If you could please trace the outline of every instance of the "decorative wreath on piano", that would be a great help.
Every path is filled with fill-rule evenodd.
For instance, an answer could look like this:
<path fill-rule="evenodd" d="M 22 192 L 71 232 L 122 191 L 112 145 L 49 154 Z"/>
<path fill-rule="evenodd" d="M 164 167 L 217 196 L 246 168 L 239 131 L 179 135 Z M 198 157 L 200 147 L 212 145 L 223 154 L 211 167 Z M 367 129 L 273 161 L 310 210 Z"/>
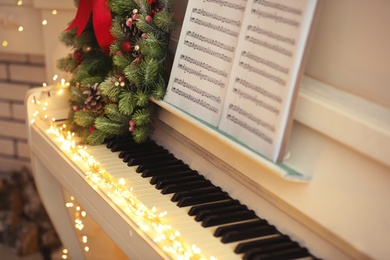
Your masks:
<path fill-rule="evenodd" d="M 85 143 L 93 145 L 100 144 L 107 138 L 131 134 L 136 142 L 141 142 L 147 139 L 151 130 L 153 116 L 155 112 L 151 103 L 150 98 L 161 99 L 165 94 L 167 78 L 168 46 L 169 33 L 174 29 L 175 23 L 172 14 L 172 0 L 80 0 L 74 2 L 78 8 L 75 18 L 68 28 L 61 34 L 61 41 L 67 46 L 73 49 L 73 53 L 57 61 L 57 66 L 60 70 L 71 72 L 72 77 L 70 81 L 70 112 L 67 124 L 70 131 L 75 132 L 82 137 Z"/>

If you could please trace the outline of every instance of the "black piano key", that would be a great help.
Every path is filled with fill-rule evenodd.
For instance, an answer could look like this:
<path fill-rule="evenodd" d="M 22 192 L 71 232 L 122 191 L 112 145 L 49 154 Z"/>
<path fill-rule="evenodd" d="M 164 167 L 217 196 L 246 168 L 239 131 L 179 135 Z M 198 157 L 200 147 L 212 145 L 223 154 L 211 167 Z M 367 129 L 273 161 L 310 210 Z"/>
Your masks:
<path fill-rule="evenodd" d="M 149 148 L 147 149 L 142 149 L 134 151 L 123 151 L 124 157 L 123 155 L 123 160 L 124 162 L 128 162 L 133 158 L 149 156 L 153 156 L 159 154 L 165 154 L 169 153 L 169 151 L 160 146 L 158 146 L 150 150 Z"/>
<path fill-rule="evenodd" d="M 231 197 L 225 192 L 216 192 L 214 193 L 197 195 L 185 197 L 180 199 L 177 204 L 180 207 L 192 206 L 194 205 L 211 202 L 229 199 Z"/>
<path fill-rule="evenodd" d="M 224 235 L 228 232 L 235 231 L 237 230 L 251 228 L 260 226 L 269 225 L 267 221 L 259 218 L 254 220 L 242 223 L 226 225 L 219 227 L 214 231 L 214 236 L 218 237 L 222 237 Z"/>
<path fill-rule="evenodd" d="M 107 148 L 115 152 L 120 151 L 119 156 L 130 166 L 138 166 L 136 172 L 141 173 L 141 177 L 152 177 L 151 184 L 156 184 L 163 194 L 175 193 L 171 199 L 180 207 L 193 205 L 187 214 L 195 217 L 196 221 L 202 221 L 202 227 L 224 225 L 216 229 L 222 243 L 227 243 L 250 239 L 251 241 L 239 243 L 235 249 L 235 253 L 244 255 L 244 259 L 287 259 L 303 257 L 312 257 L 306 248 L 301 247 L 287 236 L 278 233 L 275 227 L 270 225 L 264 220 L 258 218 L 254 212 L 248 209 L 237 200 L 233 199 L 227 194 L 200 175 L 170 153 L 164 148 L 149 140 L 141 144 L 135 143 L 131 138 L 111 139 L 106 142 Z M 277 235 L 271 237 L 268 235 Z"/>
<path fill-rule="evenodd" d="M 244 205 L 231 205 L 233 206 L 218 207 L 220 208 L 212 209 L 202 210 L 197 213 L 195 217 L 195 220 L 199 222 L 204 220 L 205 218 L 209 216 L 216 215 L 226 212 L 231 212 L 236 211 L 247 210 L 247 207 Z"/>
<path fill-rule="evenodd" d="M 166 154 L 165 154 L 139 157 L 130 159 L 128 162 L 128 166 L 130 166 L 141 165 L 141 164 L 150 162 L 155 161 L 162 161 L 171 159 L 176 158 L 170 153 Z"/>
<path fill-rule="evenodd" d="M 249 250 L 256 249 L 264 248 L 273 247 L 276 245 L 287 242 L 292 242 L 291 240 L 288 236 L 284 235 L 279 235 L 272 237 L 266 238 L 259 240 L 250 241 L 246 242 L 242 242 L 237 245 L 234 251 L 235 253 L 240 254 L 245 252 Z"/>
<path fill-rule="evenodd" d="M 159 175 L 153 176 L 150 181 L 150 184 L 155 185 L 159 182 L 170 179 L 178 179 L 182 177 L 193 176 L 200 176 L 198 172 L 193 170 L 184 170 L 186 171 L 172 172 Z"/>
<path fill-rule="evenodd" d="M 161 192 L 163 194 L 168 194 L 186 190 L 202 188 L 206 187 L 210 187 L 214 186 L 210 181 L 206 180 L 201 180 L 203 181 L 195 181 L 190 183 L 182 184 L 171 184 L 164 187 Z"/>
<path fill-rule="evenodd" d="M 110 149 L 116 145 L 120 143 L 126 143 L 130 144 L 134 143 L 134 140 L 130 137 L 125 137 L 123 138 L 114 138 L 107 141 L 106 146 L 109 150 Z"/>
<path fill-rule="evenodd" d="M 240 203 L 238 200 L 230 199 L 229 200 L 216 202 L 211 203 L 207 204 L 201 205 L 192 206 L 188 212 L 188 215 L 193 216 L 194 216 L 203 210 L 214 209 L 221 208 L 234 205 L 240 205 Z"/>
<path fill-rule="evenodd" d="M 130 154 L 132 154 L 142 152 L 146 153 L 148 152 L 152 152 L 155 150 L 164 149 L 163 147 L 156 144 L 133 144 L 135 145 L 131 145 L 120 150 L 119 158 L 124 158 Z"/>
<path fill-rule="evenodd" d="M 311 256 L 307 249 L 297 246 L 291 246 L 293 247 L 288 247 L 283 249 L 281 248 L 277 250 L 270 252 L 259 252 L 255 249 L 251 250 L 244 255 L 243 259 L 246 260 L 287 260 L 306 257 L 311 257 Z"/>
<path fill-rule="evenodd" d="M 149 140 L 142 143 L 136 143 L 133 141 L 125 142 L 121 142 L 116 144 L 112 146 L 110 150 L 113 152 L 121 151 L 127 149 L 134 149 L 139 148 L 145 146 L 151 147 L 156 145 L 154 141 Z"/>
<path fill-rule="evenodd" d="M 222 236 L 221 242 L 223 243 L 227 243 L 239 241 L 254 238 L 256 238 L 277 234 L 277 231 L 275 227 L 270 225 L 263 225 L 265 226 L 260 226 L 244 229 L 232 231 L 228 232 Z"/>
<path fill-rule="evenodd" d="M 166 166 L 171 166 L 184 165 L 184 162 L 181 160 L 176 159 L 178 158 L 173 158 L 168 160 L 162 161 L 153 161 L 139 165 L 138 166 L 136 170 L 137 173 L 146 172 L 144 171 L 151 170 L 158 170 Z"/>
<path fill-rule="evenodd" d="M 244 210 L 246 211 L 232 212 L 206 217 L 202 223 L 203 228 L 204 227 L 209 227 L 224 224 L 241 221 L 247 220 L 254 219 L 258 218 L 253 210 Z"/>
<path fill-rule="evenodd" d="M 118 157 L 122 159 L 125 157 L 126 153 L 127 152 L 123 150 L 119 153 Z"/>
<path fill-rule="evenodd" d="M 202 181 L 206 179 L 201 175 L 196 175 L 194 176 L 185 176 L 181 178 L 163 180 L 157 183 L 155 187 L 157 188 L 155 189 L 163 189 L 165 186 L 173 184 L 184 184 L 191 183 L 197 181 Z"/>
<path fill-rule="evenodd" d="M 179 164 L 177 165 L 169 165 L 158 168 L 151 169 L 147 169 L 142 172 L 141 176 L 147 178 L 145 177 L 150 177 L 163 174 L 172 172 L 176 171 L 185 170 L 191 170 L 189 166 L 185 164 Z"/>
<path fill-rule="evenodd" d="M 176 202 L 180 200 L 181 198 L 189 196 L 193 196 L 199 194 L 204 194 L 216 192 L 220 192 L 223 190 L 219 187 L 215 186 L 211 187 L 208 187 L 194 190 L 178 192 L 173 195 L 171 199 L 172 202 Z"/>
<path fill-rule="evenodd" d="M 259 255 L 267 253 L 269 254 L 271 253 L 278 252 L 286 250 L 288 250 L 296 248 L 300 248 L 300 246 L 296 242 L 289 240 L 291 241 L 287 241 L 276 243 L 271 244 L 259 247 L 249 249 L 243 254 L 246 255 L 254 257 L 255 255 Z"/>
<path fill-rule="evenodd" d="M 154 148 L 147 148 L 137 149 L 130 151 L 126 151 L 126 154 L 123 159 L 124 162 L 128 162 L 132 159 L 135 158 L 148 157 L 152 157 L 161 153 L 163 154 L 166 153 L 170 153 L 165 149 L 163 147 L 163 149 L 156 147 L 157 148 L 152 147 Z"/>

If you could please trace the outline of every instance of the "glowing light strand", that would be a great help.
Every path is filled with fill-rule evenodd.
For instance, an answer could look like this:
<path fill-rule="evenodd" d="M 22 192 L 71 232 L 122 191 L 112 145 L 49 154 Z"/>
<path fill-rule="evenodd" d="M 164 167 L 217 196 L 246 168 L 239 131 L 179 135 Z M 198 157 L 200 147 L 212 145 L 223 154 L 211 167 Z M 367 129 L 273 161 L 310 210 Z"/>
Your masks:
<path fill-rule="evenodd" d="M 69 209 L 74 209 L 74 224 L 76 231 L 77 231 L 81 234 L 85 226 L 83 219 L 86 217 L 86 212 L 78 205 L 77 204 L 74 197 L 72 195 L 70 198 L 70 202 L 65 203 L 65 207 Z M 88 239 L 89 238 L 85 235 L 80 235 L 80 242 L 83 243 L 84 250 L 86 253 L 89 252 Z M 61 254 L 62 259 L 68 259 L 68 249 L 64 248 L 62 251 L 62 256 Z"/>
<path fill-rule="evenodd" d="M 125 201 L 126 207 L 121 209 L 129 215 L 131 215 L 133 220 L 138 219 L 137 225 L 146 233 L 153 238 L 153 241 L 158 244 L 161 248 L 175 259 L 207 259 L 201 254 L 201 250 L 195 245 L 190 246 L 180 237 L 180 233 L 174 230 L 169 224 L 165 224 L 162 219 L 168 212 L 157 213 L 155 208 L 150 209 L 146 207 L 133 195 L 131 191 L 126 188 L 124 179 L 118 180 L 110 175 L 86 150 L 85 146 L 77 145 L 75 134 L 67 131 L 65 124 L 59 127 L 52 123 L 50 127 L 46 132 L 55 135 L 56 139 L 60 144 L 61 149 L 68 151 L 72 156 L 74 161 L 81 160 L 87 167 L 86 177 L 91 181 L 90 185 L 95 189 L 98 187 L 103 190 L 109 190 L 108 194 L 114 202 Z M 212 256 L 208 259 L 217 259 Z"/>

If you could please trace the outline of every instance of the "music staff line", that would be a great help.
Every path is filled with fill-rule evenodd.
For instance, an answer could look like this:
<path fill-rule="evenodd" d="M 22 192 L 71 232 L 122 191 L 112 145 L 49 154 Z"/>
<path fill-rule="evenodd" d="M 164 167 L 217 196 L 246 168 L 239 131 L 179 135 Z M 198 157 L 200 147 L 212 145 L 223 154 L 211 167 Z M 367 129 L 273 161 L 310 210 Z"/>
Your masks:
<path fill-rule="evenodd" d="M 277 76 L 271 74 L 264 70 L 253 66 L 248 63 L 241 61 L 239 62 L 239 66 L 250 72 L 252 72 L 258 75 L 268 79 L 275 82 L 284 87 L 286 84 L 286 80 L 283 79 Z"/>
<path fill-rule="evenodd" d="M 236 87 L 233 88 L 233 93 L 237 94 L 239 97 L 244 99 L 255 104 L 257 106 L 259 106 L 272 113 L 277 116 L 278 114 L 279 116 L 280 111 L 277 107 L 273 106 L 268 103 L 263 101 L 264 100 L 259 99 L 251 94 L 248 93 Z"/>
<path fill-rule="evenodd" d="M 189 83 L 182 79 L 176 78 L 174 79 L 174 83 L 175 83 L 201 96 L 208 99 L 220 104 L 222 101 L 221 97 L 217 96 L 214 95 L 199 88 Z"/>
<path fill-rule="evenodd" d="M 198 98 L 195 97 L 190 94 L 185 92 L 174 86 L 172 86 L 172 92 L 194 103 L 199 105 L 212 112 L 216 114 L 218 113 L 219 109 L 213 106 L 202 99 Z"/>
<path fill-rule="evenodd" d="M 228 113 L 226 117 L 227 119 L 228 120 L 252 133 L 253 134 L 257 136 L 266 142 L 270 144 L 273 144 L 273 139 L 257 128 L 249 125 L 243 121 L 239 119 L 233 115 L 229 113 Z"/>
<path fill-rule="evenodd" d="M 218 52 L 214 51 L 209 48 L 207 48 L 193 42 L 191 42 L 187 40 L 185 40 L 184 43 L 184 45 L 194 49 L 210 55 L 214 57 L 230 63 L 232 60 L 232 58 L 228 56 Z"/>
<path fill-rule="evenodd" d="M 281 23 L 292 26 L 297 28 L 301 25 L 300 24 L 298 21 L 286 18 L 285 17 L 270 13 L 259 10 L 261 9 L 252 8 L 251 13 L 256 15 L 260 18 L 270 19 L 277 23 Z"/>
<path fill-rule="evenodd" d="M 245 36 L 245 40 L 259 46 L 262 46 L 266 48 L 274 51 L 284 55 L 291 58 L 293 56 L 293 52 L 282 47 L 276 44 L 272 44 L 266 41 L 247 35 Z"/>
<path fill-rule="evenodd" d="M 233 37 L 238 37 L 238 32 L 234 31 L 229 29 L 224 26 L 214 24 L 210 22 L 207 22 L 197 18 L 192 17 L 191 16 L 190 21 L 201 26 L 212 29 L 216 31 L 220 32 Z"/>
<path fill-rule="evenodd" d="M 258 56 L 250 52 L 244 51 L 242 51 L 241 56 L 244 57 L 245 57 L 257 63 L 260 63 L 268 67 L 285 74 L 287 75 L 289 72 L 289 68 L 285 67 L 282 66 L 276 63 Z"/>
<path fill-rule="evenodd" d="M 302 10 L 278 3 L 272 2 L 265 0 L 254 0 L 254 4 L 258 4 L 263 6 L 275 9 L 281 11 L 286 12 L 297 15 L 301 16 L 302 14 Z"/>
<path fill-rule="evenodd" d="M 211 18 L 211 19 L 222 23 L 226 23 L 237 27 L 241 27 L 241 21 L 238 21 L 221 16 L 214 13 L 212 13 L 202 10 L 204 9 L 193 8 L 192 12 L 200 15 L 202 15 L 200 16 Z"/>
<path fill-rule="evenodd" d="M 257 125 L 262 127 L 272 132 L 275 132 L 275 126 L 268 123 L 258 117 L 247 111 L 241 108 L 240 106 L 232 104 L 229 104 L 229 109 L 248 119 Z"/>
<path fill-rule="evenodd" d="M 280 41 L 288 44 L 294 46 L 296 42 L 295 39 L 284 36 L 274 33 L 275 32 L 265 30 L 257 26 L 248 25 L 247 30 L 248 31 L 254 32 L 260 35 L 264 35 L 277 41 Z"/>
<path fill-rule="evenodd" d="M 251 83 L 241 78 L 237 77 L 235 80 L 235 84 L 239 84 L 248 89 L 250 89 L 263 96 L 273 100 L 274 101 L 278 103 L 280 103 L 282 102 L 282 98 L 279 96 L 261 87 Z"/>
<path fill-rule="evenodd" d="M 193 37 L 193 38 L 217 47 L 224 50 L 231 52 L 234 52 L 235 48 L 235 47 L 227 45 L 217 40 L 206 37 L 198 33 L 193 32 L 191 31 L 187 31 L 186 36 L 187 39 L 187 36 Z"/>
<path fill-rule="evenodd" d="M 197 76 L 200 80 L 204 80 L 213 84 L 221 88 L 223 88 L 225 87 L 225 83 L 221 81 L 204 74 L 204 73 L 197 71 L 183 64 L 178 63 L 178 68 L 184 71 L 184 73 L 189 73 L 189 74 Z"/>
<path fill-rule="evenodd" d="M 200 68 L 202 68 L 208 71 L 223 77 L 227 78 L 228 74 L 227 72 L 214 67 L 204 62 L 202 62 L 191 57 L 183 54 L 181 55 L 180 56 L 180 60 L 183 60 Z M 180 61 L 179 62 L 180 64 Z"/>
<path fill-rule="evenodd" d="M 227 7 L 238 10 L 242 12 L 244 12 L 246 7 L 244 6 L 246 5 L 234 4 L 228 1 L 220 0 L 204 0 L 204 2 L 214 3 L 219 5 L 220 6 Z M 246 0 L 245 1 L 246 3 Z"/>

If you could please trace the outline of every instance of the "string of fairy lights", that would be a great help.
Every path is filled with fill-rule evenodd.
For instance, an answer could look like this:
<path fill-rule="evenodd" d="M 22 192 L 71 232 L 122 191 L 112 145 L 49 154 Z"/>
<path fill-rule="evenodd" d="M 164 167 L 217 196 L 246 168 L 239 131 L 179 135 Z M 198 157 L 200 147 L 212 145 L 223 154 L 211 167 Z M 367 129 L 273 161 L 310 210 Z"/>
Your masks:
<path fill-rule="evenodd" d="M 35 110 L 32 114 L 31 124 L 35 123 L 37 119 L 46 120 L 48 124 L 47 134 L 52 137 L 63 152 L 76 163 L 86 168 L 85 175 L 90 186 L 94 189 L 99 189 L 105 193 L 125 214 L 137 224 L 139 228 L 143 231 L 163 250 L 174 259 L 206 259 L 202 254 L 200 249 L 195 245 L 189 245 L 183 240 L 178 231 L 174 230 L 169 223 L 165 223 L 164 218 L 168 213 L 166 211 L 162 212 L 157 212 L 156 207 L 149 208 L 143 205 L 132 193 L 133 189 L 128 187 L 124 178 L 117 179 L 111 176 L 109 172 L 104 169 L 99 162 L 95 160 L 93 156 L 89 154 L 86 146 L 79 145 L 77 135 L 66 130 L 66 125 L 57 123 L 55 118 L 49 116 L 50 100 L 57 95 L 63 95 L 69 84 L 62 79 L 61 82 L 45 91 L 38 99 L 35 95 L 31 101 L 35 106 Z M 75 226 L 75 230 L 81 230 L 85 224 L 82 220 L 84 211 L 76 207 Z M 88 240 L 87 236 L 83 235 L 81 240 L 84 245 L 84 249 L 87 253 L 90 249 L 86 244 Z M 69 208 L 74 208 L 74 197 L 72 201 L 64 205 Z M 66 248 L 62 255 L 62 259 L 67 259 L 67 251 Z M 207 259 L 217 259 L 212 256 Z"/>
<path fill-rule="evenodd" d="M 69 211 L 73 209 L 73 219 L 75 227 L 75 230 L 78 232 L 80 243 L 82 243 L 83 248 L 86 253 L 89 252 L 90 248 L 88 244 L 88 236 L 82 233 L 83 230 L 85 226 L 85 221 L 84 221 L 87 214 L 81 207 L 82 206 L 78 205 L 74 197 L 70 195 L 69 200 L 69 202 L 66 202 L 65 206 L 67 207 Z M 64 248 L 62 251 L 62 255 L 61 256 L 63 260 L 68 259 L 68 249 Z"/>
<path fill-rule="evenodd" d="M 54 136 L 56 141 L 61 149 L 72 158 L 73 161 L 83 163 L 89 170 L 85 173 L 90 185 L 95 189 L 100 189 L 105 192 L 112 201 L 124 212 L 161 248 L 174 259 L 206 259 L 201 253 L 201 250 L 195 245 L 188 245 L 181 237 L 179 232 L 175 230 L 168 224 L 164 222 L 164 217 L 168 212 L 162 212 L 158 213 L 155 207 L 150 209 L 144 206 L 132 193 L 132 189 L 126 188 L 125 180 L 122 178 L 118 180 L 114 178 L 90 155 L 89 155 L 85 146 L 77 145 L 77 138 L 74 133 L 71 133 L 65 130 L 65 125 L 57 126 L 56 118 L 49 116 L 50 96 L 63 95 L 69 84 L 63 79 L 53 87 L 49 88 L 45 82 L 42 87 L 49 89 L 39 97 L 34 96 L 32 100 L 36 108 L 32 115 L 30 123 L 34 124 L 37 119 L 51 121 L 50 126 L 47 130 L 47 134 Z M 65 204 L 68 210 L 73 210 L 74 218 L 74 229 L 79 232 L 80 237 L 79 239 L 86 253 L 90 251 L 88 244 L 88 237 L 81 232 L 84 228 L 86 224 L 84 220 L 87 213 L 78 205 L 74 197 L 70 197 L 70 201 Z M 68 249 L 63 249 L 62 254 L 62 259 L 68 259 Z M 22 33 L 25 29 L 22 25 L 16 24 L 15 29 Z M 9 46 L 9 41 L 5 39 L 1 39 L 3 48 Z M 43 19 L 41 23 L 43 26 L 48 24 L 48 19 Z M 23 6 L 23 0 L 17 0 L 17 6 Z M 57 10 L 52 10 L 51 15 L 57 15 Z M 58 77 L 56 74 L 53 78 L 54 82 L 58 81 Z M 207 259 L 216 259 L 212 256 Z"/>

